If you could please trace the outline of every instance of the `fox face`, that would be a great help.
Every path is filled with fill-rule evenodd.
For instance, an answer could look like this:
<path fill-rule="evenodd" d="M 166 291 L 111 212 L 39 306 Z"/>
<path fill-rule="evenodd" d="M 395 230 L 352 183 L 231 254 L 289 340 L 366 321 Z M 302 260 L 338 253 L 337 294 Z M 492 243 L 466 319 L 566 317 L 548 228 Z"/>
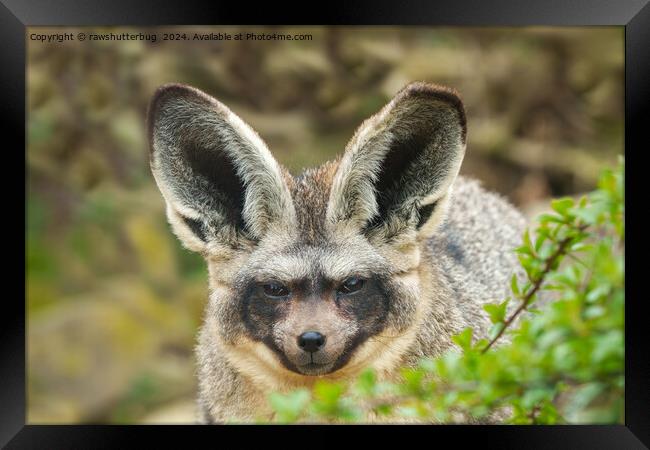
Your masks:
<path fill-rule="evenodd" d="M 340 158 L 294 177 L 274 159 L 261 138 L 225 105 L 197 89 L 175 84 L 162 86 L 153 96 L 148 113 L 151 170 L 166 202 L 167 217 L 176 235 L 187 248 L 200 253 L 208 264 L 210 293 L 200 345 L 209 346 L 240 372 L 271 387 L 308 384 L 318 377 L 347 378 L 370 366 L 381 369 L 396 363 L 413 338 L 419 322 L 426 316 L 425 294 L 435 288 L 436 276 L 423 261 L 423 246 L 443 217 L 465 151 L 466 129 L 463 105 L 455 91 L 424 83 L 412 83 L 401 90 L 386 106 L 360 126 Z"/>

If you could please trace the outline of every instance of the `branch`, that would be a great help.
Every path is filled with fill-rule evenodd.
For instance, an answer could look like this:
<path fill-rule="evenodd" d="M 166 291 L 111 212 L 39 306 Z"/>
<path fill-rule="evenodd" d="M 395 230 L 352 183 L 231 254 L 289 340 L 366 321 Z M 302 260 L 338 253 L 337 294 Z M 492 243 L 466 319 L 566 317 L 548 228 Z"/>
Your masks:
<path fill-rule="evenodd" d="M 504 323 L 504 325 L 497 334 L 486 346 L 481 353 L 487 352 L 502 335 L 505 331 L 524 310 L 528 307 L 534 296 L 539 290 L 543 282 L 556 261 L 558 259 L 566 253 L 566 248 L 574 238 L 574 236 L 569 236 L 561 241 L 556 251 L 546 259 L 546 263 L 540 275 L 531 288 L 522 299 L 522 303 Z M 576 228 L 580 231 L 584 231 L 589 226 L 585 224 Z"/>

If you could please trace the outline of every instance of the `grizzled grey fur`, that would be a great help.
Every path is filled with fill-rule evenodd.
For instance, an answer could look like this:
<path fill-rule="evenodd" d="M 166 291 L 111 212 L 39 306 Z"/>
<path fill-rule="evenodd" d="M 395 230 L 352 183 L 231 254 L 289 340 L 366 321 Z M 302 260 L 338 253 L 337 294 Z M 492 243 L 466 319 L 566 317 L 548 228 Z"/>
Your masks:
<path fill-rule="evenodd" d="M 295 176 L 279 165 L 259 136 L 226 106 L 198 89 L 176 84 L 162 86 L 153 97 L 148 114 L 151 168 L 167 206 L 167 218 L 184 246 L 201 254 L 208 264 L 210 293 L 198 342 L 199 419 L 203 424 L 273 417 L 265 400 L 268 392 L 310 386 L 318 379 L 351 380 L 367 367 L 373 367 L 383 379 L 393 379 L 401 366 L 413 364 L 422 356 L 436 356 L 454 347 L 450 337 L 471 325 L 479 338 L 486 335 L 490 323 L 481 305 L 504 299 L 517 261 L 514 252 L 526 223 L 521 214 L 500 196 L 483 190 L 478 182 L 457 176 L 465 151 L 467 133 L 464 106 L 455 90 L 420 82 L 407 85 L 384 108 L 361 125 L 340 158 Z"/>

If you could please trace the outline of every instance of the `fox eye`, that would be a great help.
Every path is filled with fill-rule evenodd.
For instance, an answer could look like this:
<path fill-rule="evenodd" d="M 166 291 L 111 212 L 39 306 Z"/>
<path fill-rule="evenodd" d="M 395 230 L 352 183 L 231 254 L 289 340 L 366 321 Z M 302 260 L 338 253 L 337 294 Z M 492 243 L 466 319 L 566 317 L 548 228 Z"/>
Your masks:
<path fill-rule="evenodd" d="M 269 283 L 263 285 L 263 289 L 266 296 L 273 298 L 282 298 L 287 297 L 290 293 L 289 289 L 284 285 L 277 283 L 273 282 Z"/>
<path fill-rule="evenodd" d="M 350 294 L 358 291 L 362 289 L 365 283 L 364 279 L 357 277 L 349 277 L 341 284 L 337 290 L 338 293 L 343 294 Z"/>

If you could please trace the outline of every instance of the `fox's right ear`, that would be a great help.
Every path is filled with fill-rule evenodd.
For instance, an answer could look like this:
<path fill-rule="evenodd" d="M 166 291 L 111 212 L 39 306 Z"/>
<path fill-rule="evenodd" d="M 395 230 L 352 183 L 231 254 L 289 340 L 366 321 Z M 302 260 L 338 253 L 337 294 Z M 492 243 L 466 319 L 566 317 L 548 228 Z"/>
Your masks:
<path fill-rule="evenodd" d="M 406 86 L 381 110 L 362 124 L 348 145 L 337 170 L 330 194 L 328 217 L 333 222 L 346 222 L 363 230 L 370 238 L 385 242 L 395 242 L 395 236 L 411 232 L 423 239 L 431 236 L 443 218 L 451 195 L 452 185 L 459 171 L 466 147 L 466 119 L 462 101 L 454 90 L 423 82 L 415 82 Z"/>
<path fill-rule="evenodd" d="M 245 240 L 252 243 L 258 240 L 274 226 L 291 227 L 295 218 L 295 211 L 281 168 L 258 135 L 227 107 L 208 95 L 191 87 L 170 83 L 159 88 L 151 100 L 147 116 L 151 168 L 158 186 L 167 204 L 167 216 L 176 234 L 187 248 L 200 252 L 206 251 L 210 244 L 238 247 Z"/>

